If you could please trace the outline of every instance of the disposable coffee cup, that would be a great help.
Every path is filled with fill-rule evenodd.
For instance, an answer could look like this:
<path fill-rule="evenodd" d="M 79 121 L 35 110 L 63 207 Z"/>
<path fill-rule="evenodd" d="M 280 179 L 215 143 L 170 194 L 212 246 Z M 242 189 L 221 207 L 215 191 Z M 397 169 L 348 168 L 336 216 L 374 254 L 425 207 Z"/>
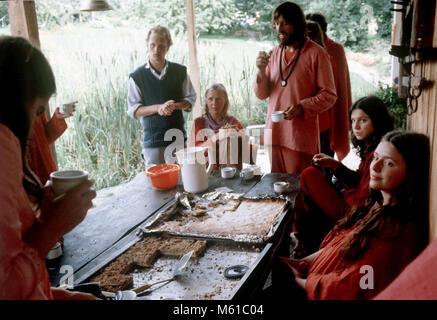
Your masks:
<path fill-rule="evenodd" d="M 74 104 L 72 103 L 68 103 L 70 104 L 61 104 L 59 108 L 59 112 L 63 114 L 72 114 L 74 110 Z"/>
<path fill-rule="evenodd" d="M 50 176 L 52 184 L 52 189 L 56 196 L 61 195 L 65 193 L 69 190 L 84 182 L 88 180 L 88 172 L 83 170 L 68 170 L 64 171 L 56 171 L 51 173 Z"/>
<path fill-rule="evenodd" d="M 273 122 L 280 122 L 284 120 L 284 112 L 282 111 L 276 111 L 271 114 L 272 123 Z"/>

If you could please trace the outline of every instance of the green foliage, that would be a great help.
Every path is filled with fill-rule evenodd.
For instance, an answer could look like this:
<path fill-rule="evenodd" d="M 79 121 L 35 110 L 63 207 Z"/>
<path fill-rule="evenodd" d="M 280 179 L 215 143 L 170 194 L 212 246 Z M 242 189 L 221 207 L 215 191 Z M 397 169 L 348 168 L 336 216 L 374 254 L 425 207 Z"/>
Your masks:
<path fill-rule="evenodd" d="M 7 2 L 5 1 L 1 1 L 0 4 L 0 19 L 3 18 L 5 19 L 2 21 L 6 24 L 9 24 L 9 17 L 8 13 Z M 2 26 L 1 24 L 0 26 Z"/>
<path fill-rule="evenodd" d="M 300 4 L 305 13 L 316 12 L 320 12 L 325 15 L 328 23 L 328 35 L 334 39 L 342 43 L 347 47 L 354 49 L 364 50 L 368 47 L 370 43 L 376 39 L 381 39 L 389 42 L 391 34 L 391 29 L 393 18 L 393 13 L 389 10 L 393 6 L 390 1 L 370 0 L 338 0 L 334 1 L 326 0 L 301 0 L 296 2 Z M 371 34 L 368 29 L 373 26 L 376 28 L 375 34 Z"/>
<path fill-rule="evenodd" d="M 176 34 L 186 32 L 186 23 L 185 0 L 157 0 L 153 1 L 139 0 L 107 0 L 115 10 L 96 13 L 92 15 L 88 13 L 79 13 L 80 0 L 45 0 L 36 2 L 38 20 L 41 27 L 50 28 L 56 26 L 61 26 L 71 23 L 82 23 L 87 22 L 96 24 L 96 21 L 103 20 L 115 27 L 126 25 L 133 22 L 142 22 L 145 28 L 158 24 L 166 25 Z M 295 0 L 301 6 L 305 13 L 314 12 L 321 12 L 326 16 L 328 23 L 328 35 L 350 48 L 362 50 L 368 48 L 372 41 L 381 39 L 385 41 L 390 40 L 393 15 L 390 9 L 392 5 L 390 1 L 370 0 Z M 247 34 L 253 30 L 264 39 L 275 39 L 274 33 L 271 28 L 271 16 L 273 9 L 283 1 L 277 0 L 195 0 L 195 16 L 197 33 L 211 35 L 234 34 L 237 30 Z M 376 28 L 372 35 L 369 31 L 369 26 Z M 0 7 L 0 14 L 5 10 Z"/>
<path fill-rule="evenodd" d="M 405 99 L 399 98 L 396 88 L 380 83 L 377 91 L 373 93 L 376 96 L 383 100 L 387 106 L 394 117 L 394 127 L 398 129 L 406 129 L 407 112 L 406 101 Z"/>

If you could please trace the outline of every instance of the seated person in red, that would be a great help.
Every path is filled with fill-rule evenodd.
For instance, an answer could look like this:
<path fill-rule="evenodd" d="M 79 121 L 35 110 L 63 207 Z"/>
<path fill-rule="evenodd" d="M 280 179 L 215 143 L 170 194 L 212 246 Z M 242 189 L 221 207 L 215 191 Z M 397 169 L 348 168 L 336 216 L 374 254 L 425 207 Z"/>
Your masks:
<path fill-rule="evenodd" d="M 44 112 L 36 118 L 33 129 L 33 133 L 29 144 L 28 157 L 29 166 L 33 170 L 40 180 L 43 185 L 50 179 L 50 173 L 57 170 L 57 166 L 50 150 L 50 145 L 56 141 L 63 133 L 67 129 L 67 125 L 65 119 L 72 116 L 72 113 L 61 113 L 59 107 L 57 107 L 54 112 L 50 120 L 48 120 L 45 112 Z M 76 102 L 78 101 L 74 101 L 68 104 L 73 104 L 73 113 Z"/>
<path fill-rule="evenodd" d="M 61 299 L 95 299 L 91 294 L 75 293 L 62 289 L 50 287 L 50 281 L 45 264 L 45 258 L 58 239 L 71 230 L 83 220 L 97 193 L 91 189 L 93 182 L 87 181 L 69 191 L 62 196 L 55 198 L 49 186 L 43 188 L 40 181 L 29 168 L 27 162 L 27 145 L 36 117 L 44 111 L 52 94 L 56 91 L 55 79 L 51 68 L 43 54 L 27 40 L 18 37 L 2 36 L 0 40 L 0 95 L 2 99 L 0 110 L 0 165 L 2 171 L 0 183 L 0 300 Z M 37 218 L 30 204 L 30 198 L 38 200 L 41 210 L 41 216 Z"/>
<path fill-rule="evenodd" d="M 300 249 L 308 254 L 316 251 L 324 237 L 338 220 L 344 217 L 351 207 L 358 204 L 361 199 L 365 199 L 369 194 L 369 168 L 375 149 L 383 135 L 393 129 L 393 118 L 382 100 L 372 95 L 358 100 L 353 104 L 350 114 L 352 133 L 351 141 L 361 160 L 358 171 L 350 170 L 339 161 L 323 153 L 317 154 L 313 157 L 313 162 L 316 167 L 306 168 L 301 175 L 301 197 L 302 201 L 298 201 L 297 207 L 302 207 L 303 214 L 297 215 L 295 225 L 296 235 L 300 242 Z M 340 191 L 332 184 L 319 168 L 329 168 L 344 188 Z"/>
<path fill-rule="evenodd" d="M 385 135 L 375 150 L 370 167 L 370 182 L 371 194 L 363 205 L 354 207 L 347 216 L 339 221 L 334 228 L 326 237 L 317 252 L 301 260 L 282 258 L 291 268 L 298 286 L 305 290 L 309 299 L 372 299 L 383 289 L 425 248 L 428 238 L 428 204 L 429 140 L 425 135 L 411 132 L 393 131 Z"/>
<path fill-rule="evenodd" d="M 234 117 L 229 115 L 228 112 L 230 105 L 227 92 L 225 88 L 222 84 L 216 83 L 208 87 L 205 93 L 205 111 L 204 115 L 195 119 L 190 136 L 190 146 L 206 146 L 210 148 L 216 156 L 216 163 L 219 164 L 219 151 L 215 143 L 221 138 L 220 133 L 220 129 L 228 129 L 232 128 L 238 131 L 243 136 L 245 136 L 243 125 Z"/>

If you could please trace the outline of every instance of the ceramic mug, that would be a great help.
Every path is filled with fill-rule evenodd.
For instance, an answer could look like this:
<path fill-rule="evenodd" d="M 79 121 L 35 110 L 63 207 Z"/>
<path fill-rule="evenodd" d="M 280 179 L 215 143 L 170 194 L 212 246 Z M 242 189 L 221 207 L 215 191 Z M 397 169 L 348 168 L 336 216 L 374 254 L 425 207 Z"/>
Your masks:
<path fill-rule="evenodd" d="M 61 104 L 59 108 L 59 112 L 63 114 L 72 114 L 74 110 L 74 104 L 72 103 L 68 103 L 66 104 Z"/>
<path fill-rule="evenodd" d="M 88 172 L 83 170 L 68 170 L 64 171 L 56 171 L 51 173 L 50 176 L 53 191 L 57 196 L 66 193 L 67 191 L 84 182 L 88 179 Z"/>
<path fill-rule="evenodd" d="M 246 169 L 242 169 L 240 173 L 240 177 L 245 180 L 249 180 L 253 178 L 254 176 L 254 170 L 253 170 L 249 168 L 244 168 Z"/>
<path fill-rule="evenodd" d="M 236 172 L 236 168 L 234 167 L 225 167 L 221 169 L 221 174 L 222 178 L 227 179 L 233 178 Z"/>
<path fill-rule="evenodd" d="M 289 182 L 279 181 L 278 181 L 273 184 L 274 190 L 274 191 L 278 193 L 282 193 L 286 191 L 287 190 L 289 186 Z"/>
<path fill-rule="evenodd" d="M 247 167 L 254 171 L 254 175 L 260 175 L 262 174 L 261 169 L 262 168 L 258 165 L 251 165 Z"/>
<path fill-rule="evenodd" d="M 284 112 L 282 111 L 276 111 L 271 114 L 271 118 L 273 122 L 280 122 L 284 120 Z"/>

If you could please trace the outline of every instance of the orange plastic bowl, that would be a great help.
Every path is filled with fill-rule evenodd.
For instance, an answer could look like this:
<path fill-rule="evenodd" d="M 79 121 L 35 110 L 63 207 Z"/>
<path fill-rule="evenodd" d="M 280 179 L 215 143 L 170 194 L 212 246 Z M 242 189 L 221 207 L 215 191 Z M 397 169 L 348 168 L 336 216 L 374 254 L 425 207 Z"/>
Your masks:
<path fill-rule="evenodd" d="M 147 169 L 146 174 L 150 179 L 152 184 L 156 189 L 163 190 L 169 189 L 175 187 L 178 182 L 180 166 L 176 164 L 160 164 Z"/>

